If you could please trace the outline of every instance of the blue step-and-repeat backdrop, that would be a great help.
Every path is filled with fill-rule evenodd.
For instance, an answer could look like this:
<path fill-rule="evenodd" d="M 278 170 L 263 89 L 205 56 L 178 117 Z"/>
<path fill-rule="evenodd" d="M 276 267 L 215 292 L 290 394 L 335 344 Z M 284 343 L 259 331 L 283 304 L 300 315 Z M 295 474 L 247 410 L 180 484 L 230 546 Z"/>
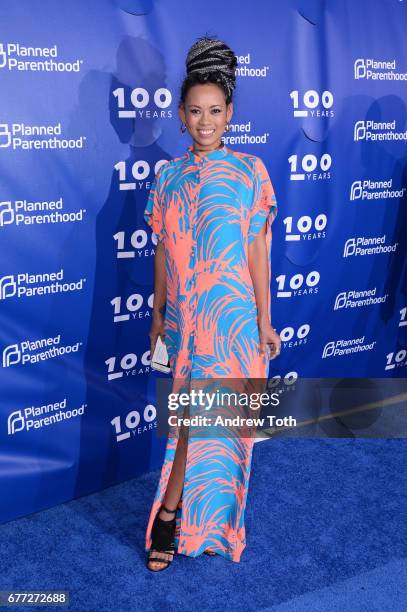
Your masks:
<path fill-rule="evenodd" d="M 153 262 L 156 243 L 142 217 L 154 175 L 163 162 L 184 153 L 191 140 L 181 133 L 177 109 L 186 53 L 197 37 L 206 34 L 224 39 L 236 52 L 238 63 L 232 130 L 224 136 L 228 147 L 261 156 L 267 166 L 276 192 L 279 211 L 273 226 L 272 273 L 272 320 L 282 339 L 282 356 L 271 362 L 270 377 L 405 377 L 407 357 L 406 209 L 407 161 L 407 3 L 399 0 L 262 1 L 254 2 L 207 0 L 198 4 L 185 0 L 3 0 L 0 5 L 0 167 L 0 346 L 2 362 L 0 388 L 0 523 L 104 488 L 161 467 L 165 441 L 156 436 L 155 374 L 150 371 L 149 332 L 153 297 Z"/>

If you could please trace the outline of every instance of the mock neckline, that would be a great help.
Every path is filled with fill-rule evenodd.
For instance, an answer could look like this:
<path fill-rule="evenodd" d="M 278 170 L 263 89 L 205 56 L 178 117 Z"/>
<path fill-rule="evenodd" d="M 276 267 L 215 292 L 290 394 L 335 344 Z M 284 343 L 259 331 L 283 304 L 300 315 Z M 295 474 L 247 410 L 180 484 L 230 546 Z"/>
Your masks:
<path fill-rule="evenodd" d="M 225 144 L 219 149 L 210 152 L 202 156 L 199 155 L 193 151 L 193 143 L 187 147 L 188 159 L 193 163 L 199 164 L 208 160 L 216 160 L 221 159 L 227 156 L 228 152 Z"/>

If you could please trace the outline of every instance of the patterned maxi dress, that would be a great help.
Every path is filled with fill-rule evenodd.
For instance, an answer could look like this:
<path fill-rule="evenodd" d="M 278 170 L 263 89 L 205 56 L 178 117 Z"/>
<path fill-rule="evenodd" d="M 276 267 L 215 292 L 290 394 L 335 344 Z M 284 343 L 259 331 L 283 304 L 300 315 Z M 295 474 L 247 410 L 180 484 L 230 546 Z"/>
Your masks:
<path fill-rule="evenodd" d="M 152 185 L 144 217 L 159 240 L 163 241 L 166 254 L 167 295 L 165 319 L 165 337 L 173 378 L 185 379 L 228 378 L 238 379 L 247 377 L 267 379 L 269 356 L 260 356 L 256 301 L 248 265 L 248 246 L 267 220 L 266 240 L 269 256 L 269 270 L 271 279 L 270 251 L 272 235 L 271 226 L 278 211 L 273 187 L 265 165 L 259 157 L 229 149 L 225 146 L 202 157 L 198 156 L 190 145 L 185 154 L 161 166 Z M 179 553 L 194 557 L 208 549 L 238 563 L 246 543 L 244 516 L 252 457 L 253 437 L 223 437 L 216 439 L 202 439 L 189 437 L 181 505 L 177 513 L 175 544 Z M 151 528 L 158 509 L 163 501 L 175 454 L 177 439 L 169 436 L 159 482 L 147 525 L 145 547 L 147 551 L 151 548 Z"/>

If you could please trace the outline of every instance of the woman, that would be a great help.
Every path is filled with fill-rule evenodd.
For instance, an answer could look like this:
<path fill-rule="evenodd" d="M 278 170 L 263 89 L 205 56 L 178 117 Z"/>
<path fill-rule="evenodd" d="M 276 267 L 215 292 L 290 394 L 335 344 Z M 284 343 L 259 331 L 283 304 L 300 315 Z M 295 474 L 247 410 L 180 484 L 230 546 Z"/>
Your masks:
<path fill-rule="evenodd" d="M 280 353 L 280 338 L 270 322 L 270 269 L 271 225 L 277 212 L 274 190 L 267 171 L 260 157 L 228 149 L 221 140 L 224 130 L 229 131 L 233 112 L 232 93 L 235 86 L 236 56 L 226 44 L 214 38 L 202 37 L 190 48 L 186 61 L 187 74 L 182 86 L 179 107 L 182 134 L 187 129 L 193 141 L 184 155 L 174 158 L 160 168 L 151 189 L 144 218 L 157 236 L 153 317 L 150 335 L 152 355 L 159 334 L 166 342 L 173 379 L 248 378 L 267 379 L 269 360 Z M 182 428 L 179 438 L 168 438 L 164 462 L 146 533 L 147 567 L 153 571 L 161 571 L 169 566 L 175 551 L 195 558 L 202 553 L 219 554 L 237 563 L 245 546 L 244 512 L 251 464 L 253 437 L 243 438 L 196 439 L 189 436 L 187 428 Z"/>

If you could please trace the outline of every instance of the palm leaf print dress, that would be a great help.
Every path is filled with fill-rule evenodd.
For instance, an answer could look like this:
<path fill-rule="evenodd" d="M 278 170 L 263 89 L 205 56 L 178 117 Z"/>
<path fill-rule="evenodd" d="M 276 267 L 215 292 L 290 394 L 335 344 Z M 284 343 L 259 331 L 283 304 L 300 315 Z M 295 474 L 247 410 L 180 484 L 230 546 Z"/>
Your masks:
<path fill-rule="evenodd" d="M 173 379 L 268 378 L 269 355 L 259 355 L 259 338 L 256 301 L 248 263 L 248 247 L 267 221 L 266 239 L 270 274 L 271 225 L 277 213 L 276 196 L 267 170 L 260 157 L 232 150 L 225 146 L 202 156 L 196 155 L 191 144 L 184 155 L 174 158 L 160 167 L 151 188 L 144 216 L 151 229 L 164 244 L 166 256 L 167 297 L 165 319 L 165 337 Z M 178 553 L 194 557 L 208 549 L 238 563 L 246 544 L 244 516 L 252 458 L 253 437 L 225 437 L 202 439 L 189 437 L 182 502 L 177 513 L 175 543 Z M 145 547 L 147 551 L 151 549 L 151 527 L 164 497 L 176 450 L 177 439 L 169 436 L 159 482 L 147 525 Z M 270 308 L 270 288 L 268 298 Z"/>

